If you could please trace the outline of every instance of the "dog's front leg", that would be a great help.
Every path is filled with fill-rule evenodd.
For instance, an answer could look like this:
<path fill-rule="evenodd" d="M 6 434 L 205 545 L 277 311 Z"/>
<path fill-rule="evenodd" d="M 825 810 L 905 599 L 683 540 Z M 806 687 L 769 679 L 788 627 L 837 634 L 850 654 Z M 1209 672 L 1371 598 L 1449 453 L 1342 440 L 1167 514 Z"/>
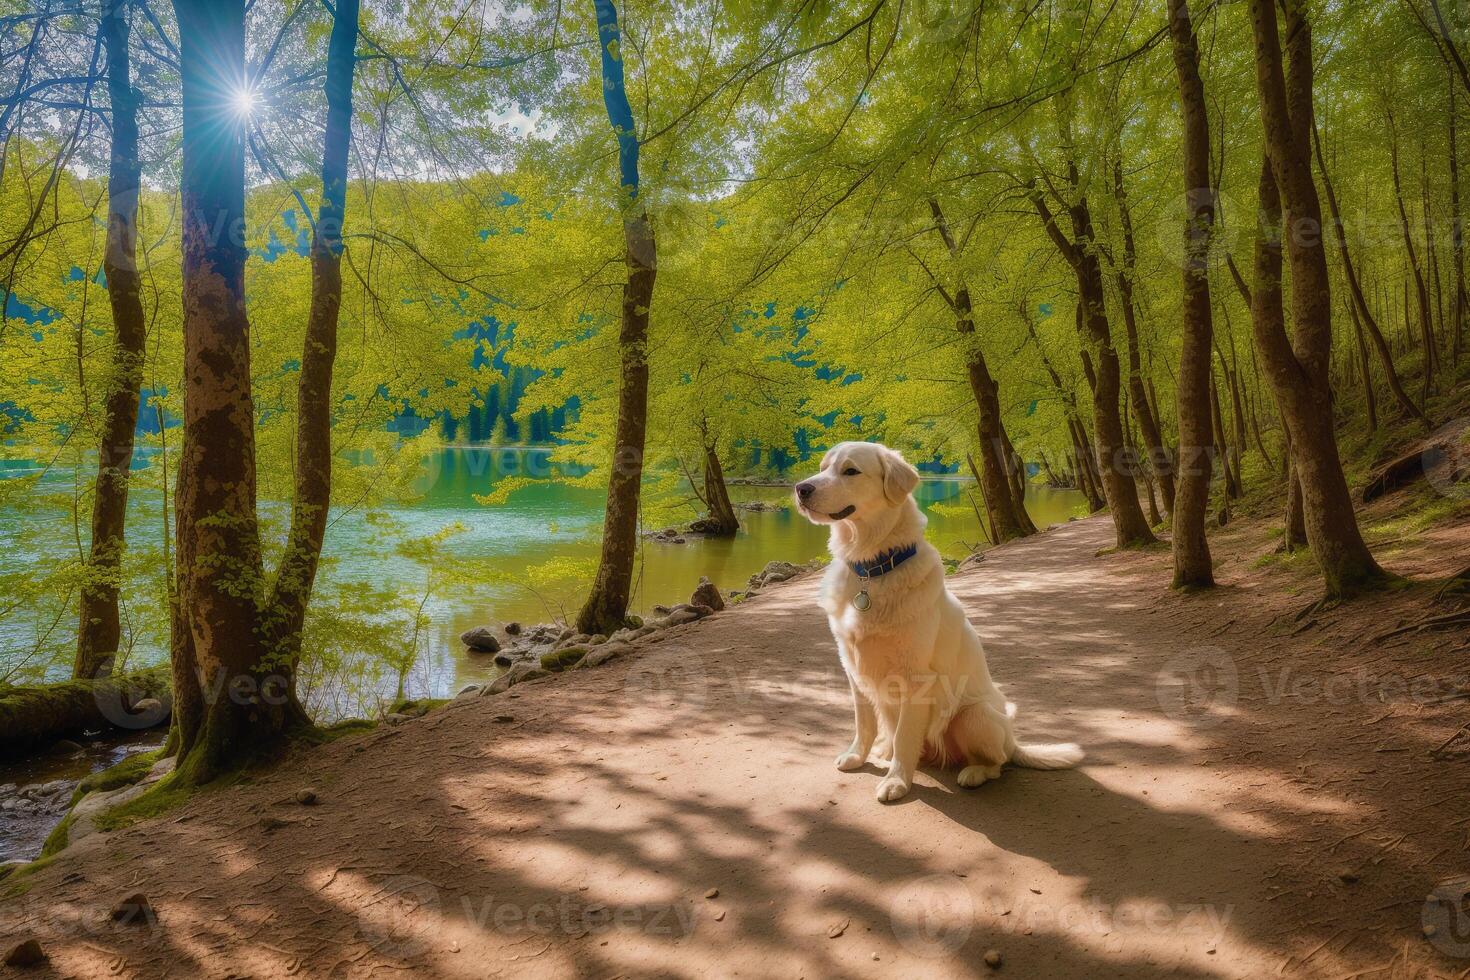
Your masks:
<path fill-rule="evenodd" d="M 916 696 L 912 680 L 907 680 L 905 689 L 901 691 L 897 717 L 892 734 L 892 756 L 888 773 L 878 785 L 876 795 L 879 802 L 891 802 L 901 799 L 909 792 L 922 750 L 931 707 L 924 699 Z"/>
<path fill-rule="evenodd" d="M 875 738 L 877 726 L 875 708 L 849 676 L 849 683 L 853 702 L 855 722 L 855 733 L 853 742 L 847 751 L 838 757 L 836 763 L 838 770 L 851 771 L 861 768 L 866 762 Z"/>

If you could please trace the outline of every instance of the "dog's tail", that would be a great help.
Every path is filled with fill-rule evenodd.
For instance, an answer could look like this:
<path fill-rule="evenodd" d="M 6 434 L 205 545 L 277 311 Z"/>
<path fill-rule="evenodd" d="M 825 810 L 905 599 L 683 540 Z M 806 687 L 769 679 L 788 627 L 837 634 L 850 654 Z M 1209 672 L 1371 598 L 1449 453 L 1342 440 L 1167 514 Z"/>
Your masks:
<path fill-rule="evenodd" d="M 1016 745 L 1009 761 L 1016 765 L 1039 770 L 1053 770 L 1070 768 L 1078 764 L 1084 757 L 1084 751 L 1074 743 L 1059 743 L 1040 745 Z"/>

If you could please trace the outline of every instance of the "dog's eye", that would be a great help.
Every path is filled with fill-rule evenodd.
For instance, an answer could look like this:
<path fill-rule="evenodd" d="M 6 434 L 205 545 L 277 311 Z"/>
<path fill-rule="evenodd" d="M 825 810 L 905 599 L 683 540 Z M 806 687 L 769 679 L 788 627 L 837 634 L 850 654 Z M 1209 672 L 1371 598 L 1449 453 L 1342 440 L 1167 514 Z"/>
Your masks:
<path fill-rule="evenodd" d="M 860 475 L 859 471 L 851 467 L 846 467 L 841 475 L 848 476 L 855 476 Z"/>

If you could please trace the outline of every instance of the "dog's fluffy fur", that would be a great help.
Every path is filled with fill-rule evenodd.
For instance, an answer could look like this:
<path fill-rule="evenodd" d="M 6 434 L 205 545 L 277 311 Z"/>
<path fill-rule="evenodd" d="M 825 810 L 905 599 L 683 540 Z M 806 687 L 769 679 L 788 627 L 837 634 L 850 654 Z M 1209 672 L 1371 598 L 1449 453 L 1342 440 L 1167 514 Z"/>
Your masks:
<path fill-rule="evenodd" d="M 858 770 L 872 757 L 888 771 L 877 787 L 879 801 L 896 801 L 908 793 L 919 764 L 959 769 L 958 783 L 971 788 L 998 776 L 1005 762 L 1038 769 L 1068 768 L 1080 761 L 1083 753 L 1075 744 L 1019 746 L 1013 731 L 1015 708 L 993 683 L 980 640 L 945 583 L 943 563 L 923 534 L 926 521 L 911 496 L 920 475 L 899 453 L 878 444 L 849 442 L 836 445 L 824 455 L 818 474 L 798 485 L 797 506 L 810 521 L 831 526 L 829 549 L 833 558 L 825 576 L 821 597 L 852 692 L 856 732 L 851 746 L 836 761 L 842 771 Z M 887 574 L 862 580 L 849 565 L 910 544 L 918 544 L 918 553 Z M 865 612 L 854 607 L 853 598 L 865 589 L 872 604 Z"/>

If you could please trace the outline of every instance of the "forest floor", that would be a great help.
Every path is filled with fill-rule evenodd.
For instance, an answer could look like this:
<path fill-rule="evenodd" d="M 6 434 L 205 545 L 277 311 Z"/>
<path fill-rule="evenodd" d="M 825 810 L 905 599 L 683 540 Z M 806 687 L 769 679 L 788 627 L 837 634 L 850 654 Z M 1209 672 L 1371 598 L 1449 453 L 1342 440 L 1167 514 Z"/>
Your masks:
<path fill-rule="evenodd" d="M 701 622 L 667 631 L 634 655 L 488 697 L 457 701 L 421 719 L 310 749 L 242 785 L 203 794 L 161 817 L 80 841 L 37 870 L 0 884 L 0 940 L 37 937 L 51 959 L 29 975 L 177 977 L 566 976 L 936 977 L 986 975 L 985 954 L 998 951 L 1001 973 L 1021 977 L 1463 977 L 1470 973 L 1470 936 L 1459 908 L 1470 874 L 1470 743 L 1434 751 L 1470 720 L 1466 631 L 1375 635 L 1450 607 L 1423 584 L 1297 618 L 1319 587 L 1309 559 L 1275 560 L 1267 524 L 1239 519 L 1213 536 L 1221 588 L 1193 596 L 1171 592 L 1167 550 L 1113 553 L 1110 521 L 1098 516 L 999 549 L 950 582 L 986 643 L 993 672 L 1016 703 L 1025 741 L 1078 740 L 1090 754 L 1080 769 L 1060 773 L 1008 769 L 1000 780 L 966 791 L 948 774 L 924 772 L 909 797 L 894 806 L 875 802 L 876 770 L 838 773 L 832 762 L 851 736 L 846 689 L 810 575 Z M 1470 553 L 1470 520 L 1404 524 L 1387 505 L 1364 516 L 1389 567 L 1421 582 L 1459 570 Z M 157 924 L 114 924 L 108 909 L 135 891 L 151 900 Z M 314 807 L 293 802 L 307 785 L 321 797 Z"/>

